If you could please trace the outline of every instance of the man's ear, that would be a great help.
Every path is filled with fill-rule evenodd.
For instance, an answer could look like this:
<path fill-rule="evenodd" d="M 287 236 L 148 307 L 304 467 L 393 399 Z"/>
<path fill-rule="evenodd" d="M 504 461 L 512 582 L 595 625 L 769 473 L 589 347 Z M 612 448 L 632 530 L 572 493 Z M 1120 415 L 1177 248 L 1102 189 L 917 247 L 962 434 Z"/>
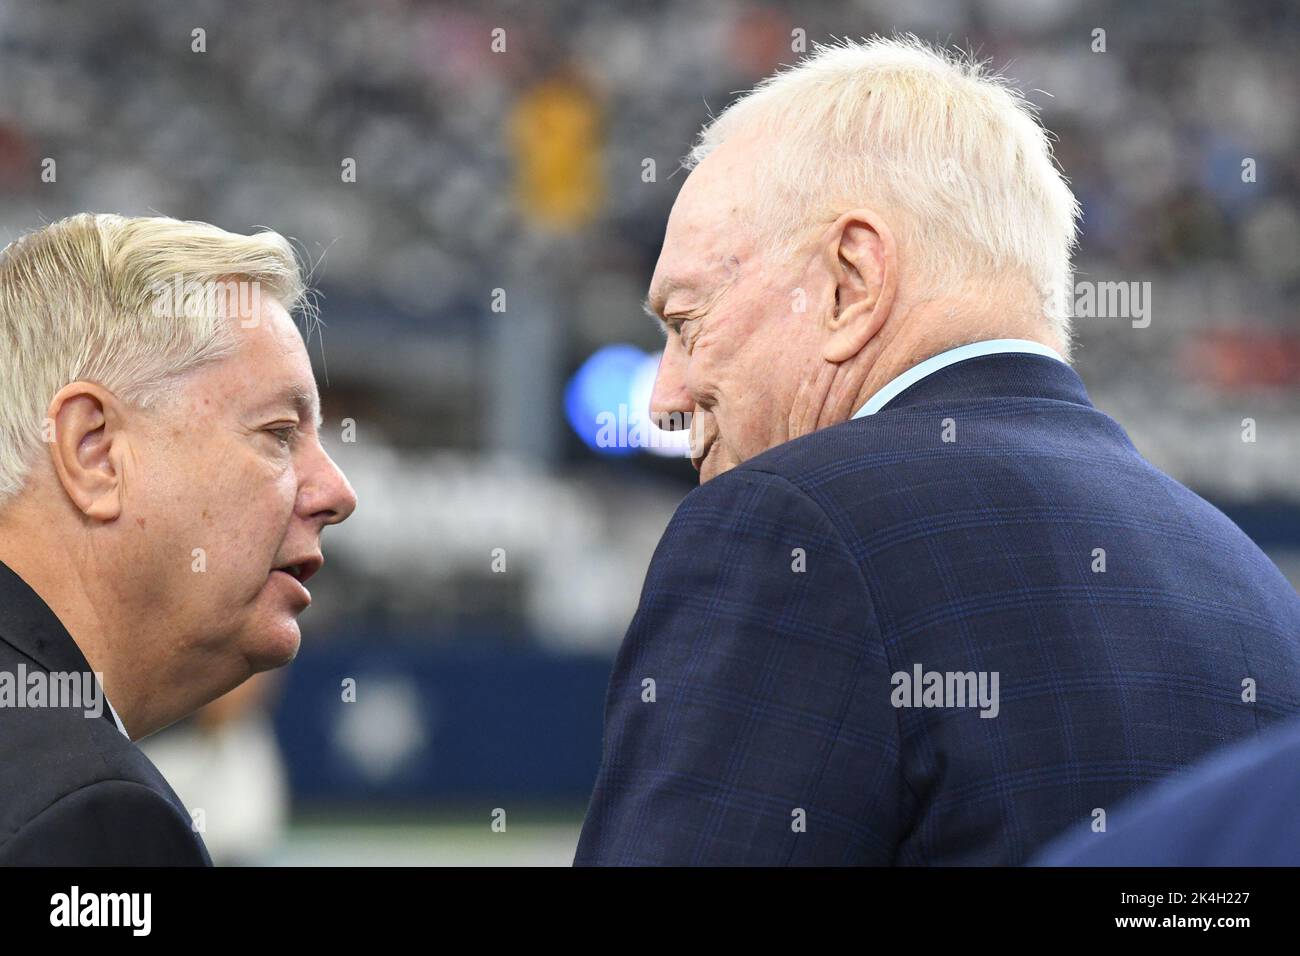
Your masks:
<path fill-rule="evenodd" d="M 825 361 L 839 364 L 857 355 L 878 332 L 893 306 L 896 281 L 896 246 L 892 231 L 881 216 L 869 209 L 855 209 L 841 215 L 827 233 L 823 254 L 836 283 L 834 312 L 828 323 L 831 334 L 822 350 Z"/>
<path fill-rule="evenodd" d="M 103 521 L 111 521 L 119 517 L 122 509 L 124 442 L 122 431 L 125 410 L 112 393 L 93 383 L 79 381 L 68 384 L 57 393 L 48 408 L 48 418 L 55 428 L 51 448 L 52 463 L 61 484 L 72 503 L 88 517 Z"/>

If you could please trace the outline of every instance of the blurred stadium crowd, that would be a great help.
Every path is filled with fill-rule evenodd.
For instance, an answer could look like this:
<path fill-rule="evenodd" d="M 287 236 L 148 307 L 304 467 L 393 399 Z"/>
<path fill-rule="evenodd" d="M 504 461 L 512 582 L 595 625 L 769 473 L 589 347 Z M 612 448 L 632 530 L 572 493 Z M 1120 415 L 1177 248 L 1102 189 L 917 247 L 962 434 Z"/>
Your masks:
<path fill-rule="evenodd" d="M 653 357 L 662 340 L 640 308 L 694 132 L 735 95 L 818 39 L 903 30 L 968 49 L 1004 70 L 1039 108 L 1084 211 L 1078 282 L 1149 283 L 1149 318 L 1079 316 L 1075 362 L 1096 403 L 1119 419 L 1151 460 L 1230 512 L 1295 581 L 1300 580 L 1300 323 L 1295 306 L 1300 289 L 1300 6 L 1283 0 L 1221 5 L 1025 0 L 837 0 L 821 3 L 554 0 L 495 4 L 398 0 L 24 2 L 0 2 L 0 242 L 77 210 L 167 214 L 245 232 L 263 225 L 295 238 L 312 269 L 325 329 L 311 348 L 321 382 L 329 449 L 355 484 L 362 505 L 351 522 L 326 536 L 326 567 L 277 719 L 295 798 L 455 802 L 503 790 L 579 808 L 596 765 L 604 674 L 632 613 L 653 546 L 695 475 L 683 459 L 595 450 L 566 421 L 565 384 L 602 347 L 623 342 Z M 324 708 L 343 674 L 369 669 L 391 681 L 369 731 L 353 724 L 302 730 L 304 708 Z M 520 713 L 497 698 L 536 679 L 554 682 L 556 714 Z M 486 769 L 509 752 L 519 775 L 496 780 Z M 356 421 L 356 442 L 337 439 L 346 418 Z M 1243 419 L 1255 421 L 1256 441 L 1243 444 Z M 519 683 L 488 679 L 508 666 Z"/>

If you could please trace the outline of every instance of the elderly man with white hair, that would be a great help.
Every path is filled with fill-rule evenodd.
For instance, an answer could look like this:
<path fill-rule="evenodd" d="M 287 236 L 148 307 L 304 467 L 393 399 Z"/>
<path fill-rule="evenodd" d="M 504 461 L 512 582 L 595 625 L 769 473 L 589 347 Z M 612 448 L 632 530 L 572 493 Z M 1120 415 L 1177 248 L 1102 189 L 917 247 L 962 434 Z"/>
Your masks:
<path fill-rule="evenodd" d="M 199 222 L 84 214 L 51 224 L 0 251 L 0 864 L 170 865 L 211 863 L 186 807 L 133 742 L 177 721 L 250 677 L 293 659 L 301 638 L 297 617 L 312 601 L 304 583 L 322 566 L 322 528 L 345 520 L 356 507 L 352 488 L 319 443 L 319 397 L 302 336 L 290 315 L 303 301 L 304 288 L 292 248 L 274 232 L 242 237 Z"/>
<path fill-rule="evenodd" d="M 1118 424 L 1094 408 L 1072 367 L 1064 291 L 1069 288 L 1078 208 L 1031 108 L 1007 83 L 969 60 L 907 38 L 833 44 L 762 83 L 703 130 L 669 223 L 647 303 L 667 334 L 651 410 L 669 427 L 688 421 L 701 485 L 684 499 L 658 547 L 608 689 L 603 760 L 575 859 L 578 864 L 1017 864 L 1067 827 L 1101 827 L 1116 802 L 1228 740 L 1249 736 L 1300 708 L 1300 598 L 1276 568 L 1223 514 L 1143 460 Z"/>

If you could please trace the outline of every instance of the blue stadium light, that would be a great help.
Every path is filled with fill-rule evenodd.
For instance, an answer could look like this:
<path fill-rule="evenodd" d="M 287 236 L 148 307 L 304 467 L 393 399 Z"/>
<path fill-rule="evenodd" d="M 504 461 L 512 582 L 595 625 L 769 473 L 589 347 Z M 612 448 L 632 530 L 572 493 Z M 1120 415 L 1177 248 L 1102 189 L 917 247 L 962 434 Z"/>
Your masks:
<path fill-rule="evenodd" d="M 573 376 L 566 387 L 564 400 L 566 415 L 570 425 L 587 446 L 602 455 L 623 457 L 638 451 L 628 439 L 628 428 L 619 426 L 628 422 L 632 414 L 631 403 L 632 386 L 639 371 L 648 357 L 642 350 L 627 344 L 616 344 L 601 348 L 585 361 Z"/>
<path fill-rule="evenodd" d="M 649 418 L 649 403 L 660 359 L 660 354 L 649 354 L 631 345 L 617 344 L 599 349 L 579 368 L 566 387 L 565 398 L 566 416 L 575 433 L 598 454 L 622 457 L 641 451 L 668 457 L 686 457 L 689 445 L 688 431 L 666 432 L 656 427 Z"/>

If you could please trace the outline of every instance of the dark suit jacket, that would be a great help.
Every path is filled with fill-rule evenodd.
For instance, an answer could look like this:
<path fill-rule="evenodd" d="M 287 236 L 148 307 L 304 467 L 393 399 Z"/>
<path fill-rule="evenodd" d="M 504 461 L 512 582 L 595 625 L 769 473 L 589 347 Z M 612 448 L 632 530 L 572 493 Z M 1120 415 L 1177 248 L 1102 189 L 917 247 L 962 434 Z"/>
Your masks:
<path fill-rule="evenodd" d="M 1106 832 L 1093 832 L 1087 824 L 1077 823 L 1033 861 L 1038 865 L 1071 866 L 1300 866 L 1300 722 L 1294 721 L 1259 738 L 1230 745 L 1188 771 L 1175 775 L 1109 814 Z"/>
<path fill-rule="evenodd" d="M 1219 746 L 1300 711 L 1300 597 L 1263 553 L 1218 510 L 1144 461 L 1119 425 L 1093 407 L 1078 376 L 1064 363 L 1034 355 L 993 355 L 953 364 L 913 384 L 878 412 L 780 445 L 692 491 L 680 505 L 653 557 L 637 613 L 617 658 L 607 698 L 603 759 L 576 855 L 577 864 L 1018 864 L 1060 831 Z M 971 707 L 895 707 L 896 675 L 919 667 L 926 671 L 999 675 L 999 713 L 987 718 Z M 1244 679 L 1258 684 L 1258 701 L 1243 702 Z"/>
<path fill-rule="evenodd" d="M 85 708 L 0 706 L 0 865 L 211 865 L 211 861 L 184 805 L 145 755 L 119 731 L 106 704 L 100 717 L 86 717 Z M 85 657 L 56 616 L 18 575 L 0 563 L 0 671 L 18 677 L 20 664 L 27 672 L 83 674 L 91 672 Z"/>

